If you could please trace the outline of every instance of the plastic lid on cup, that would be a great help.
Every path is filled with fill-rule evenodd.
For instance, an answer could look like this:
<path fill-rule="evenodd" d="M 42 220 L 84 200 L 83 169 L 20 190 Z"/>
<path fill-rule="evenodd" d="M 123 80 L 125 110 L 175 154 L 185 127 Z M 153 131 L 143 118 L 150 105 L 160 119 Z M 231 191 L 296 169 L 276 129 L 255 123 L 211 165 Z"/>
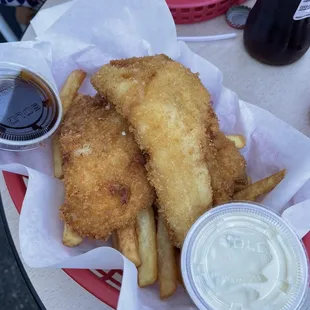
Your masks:
<path fill-rule="evenodd" d="M 281 217 L 261 206 L 251 203 L 238 202 L 227 204 L 214 208 L 199 218 L 190 230 L 183 245 L 181 263 L 184 283 L 189 294 L 196 305 L 201 310 L 205 309 L 212 310 L 293 310 L 302 309 L 308 288 L 308 262 L 307 255 L 302 243 L 292 228 Z"/>
<path fill-rule="evenodd" d="M 57 93 L 48 82 L 43 77 L 32 71 L 17 64 L 0 62 L 0 148 L 7 150 L 26 150 L 35 148 L 42 142 L 53 134 L 60 124 L 62 113 L 61 103 Z"/>

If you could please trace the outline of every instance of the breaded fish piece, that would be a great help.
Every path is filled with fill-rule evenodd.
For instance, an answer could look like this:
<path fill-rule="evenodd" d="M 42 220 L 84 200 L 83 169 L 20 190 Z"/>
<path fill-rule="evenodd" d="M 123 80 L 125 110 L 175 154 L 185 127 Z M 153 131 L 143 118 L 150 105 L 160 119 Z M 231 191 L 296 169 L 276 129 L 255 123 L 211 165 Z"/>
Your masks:
<path fill-rule="evenodd" d="M 95 99 L 89 96 L 78 95 L 70 107 L 64 119 L 60 134 L 60 142 L 63 160 L 63 168 L 66 197 L 65 202 L 61 210 L 63 219 L 81 236 L 104 240 L 115 230 L 122 228 L 135 221 L 136 216 L 141 209 L 152 205 L 154 198 L 154 191 L 148 181 L 143 161 L 143 156 L 133 136 L 129 131 L 127 122 L 117 113 L 112 105 L 105 105 L 102 100 Z"/>
<path fill-rule="evenodd" d="M 155 187 L 158 198 L 159 210 L 163 215 L 169 230 L 172 241 L 177 247 L 181 246 L 188 231 L 197 218 L 211 207 L 213 199 L 210 175 L 205 155 L 209 147 L 214 148 L 207 125 L 209 116 L 210 98 L 209 94 L 200 82 L 198 77 L 180 64 L 175 62 L 163 55 L 150 57 L 136 58 L 114 61 L 102 67 L 92 78 L 92 83 L 99 93 L 115 105 L 117 110 L 130 122 L 131 128 L 141 149 L 148 155 L 147 163 L 148 177 L 151 183 Z"/>
<path fill-rule="evenodd" d="M 231 141 L 220 131 L 218 119 L 212 107 L 210 105 L 208 120 L 208 131 L 210 135 L 213 147 L 208 147 L 206 157 L 212 181 L 213 197 L 213 204 L 216 205 L 227 202 L 232 200 L 235 190 L 236 184 L 246 185 L 248 181 L 246 170 L 246 162 L 233 142 Z"/>
<path fill-rule="evenodd" d="M 203 98 L 204 94 L 199 101 L 198 105 L 195 105 L 196 113 L 207 113 L 205 125 L 207 144 L 205 148 L 205 156 L 211 177 L 211 181 L 213 192 L 213 205 L 217 205 L 232 200 L 235 190 L 236 185 L 247 185 L 248 181 L 246 170 L 246 161 L 235 146 L 220 130 L 218 119 L 209 101 Z M 157 72 L 161 68 L 167 65 L 168 62 L 170 66 L 182 66 L 180 65 L 172 65 L 173 61 L 164 55 L 159 55 L 154 57 L 149 57 L 135 58 L 111 62 L 110 69 L 108 73 L 101 71 L 98 72 L 97 76 L 93 78 L 93 83 L 98 91 L 103 90 L 101 94 L 105 94 L 104 85 L 100 88 L 100 78 L 104 74 L 112 75 L 108 85 L 113 89 L 113 83 L 120 83 L 114 79 L 123 78 L 122 85 L 129 85 L 129 83 L 136 83 L 141 82 L 142 86 L 134 88 L 139 92 L 136 95 L 133 90 L 129 91 L 131 100 L 138 94 L 140 95 L 149 88 L 146 84 Z M 182 83 L 181 79 L 183 75 L 179 76 L 175 70 L 175 80 L 179 78 L 179 84 L 181 84 L 180 90 L 183 94 L 184 100 L 190 110 L 194 110 L 194 105 L 190 98 L 191 92 L 184 93 L 184 86 L 186 82 Z M 193 84 L 199 84 L 199 88 L 203 87 L 199 79 L 195 77 L 186 87 L 193 87 Z M 155 93 L 161 94 L 161 90 L 155 90 Z M 126 109 L 127 105 L 122 105 L 122 109 Z M 170 87 L 175 87 L 174 81 Z M 186 74 L 191 74 L 188 70 Z M 166 90 L 162 88 L 162 93 Z M 117 67 L 121 70 L 116 71 Z M 104 84 L 105 79 L 101 81 Z M 128 79 L 127 83 L 123 83 Z M 126 91 L 126 89 L 120 90 L 122 91 Z M 171 90 L 167 89 L 168 93 Z M 130 117 L 127 118 L 131 121 Z M 200 94 L 196 94 L 196 97 Z"/>

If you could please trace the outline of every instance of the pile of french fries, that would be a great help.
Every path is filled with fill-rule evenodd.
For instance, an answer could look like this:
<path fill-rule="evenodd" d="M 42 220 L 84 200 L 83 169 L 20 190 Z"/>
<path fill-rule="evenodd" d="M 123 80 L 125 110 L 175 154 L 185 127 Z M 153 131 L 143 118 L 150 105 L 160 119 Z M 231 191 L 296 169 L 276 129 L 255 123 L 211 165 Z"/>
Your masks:
<path fill-rule="evenodd" d="M 174 294 L 178 283 L 183 284 L 180 266 L 180 250 L 175 248 L 170 242 L 167 228 L 160 214 L 159 214 L 156 222 L 155 213 L 153 207 L 150 207 L 141 211 L 133 225 L 112 233 L 112 243 L 114 248 L 118 250 L 126 257 L 135 264 L 138 270 L 138 283 L 140 287 L 145 287 L 154 284 L 158 279 L 161 300 L 167 298 Z M 234 201 L 255 201 L 262 195 L 266 194 L 271 191 L 281 182 L 285 175 L 285 169 L 264 179 L 252 184 L 249 178 L 249 185 L 239 185 L 233 198 Z M 63 107 L 63 114 L 65 115 L 70 105 L 78 94 L 78 91 L 87 74 L 79 69 L 71 73 L 64 85 L 60 95 Z M 54 176 L 58 178 L 63 178 L 62 167 L 62 159 L 60 148 L 58 135 L 56 134 L 53 139 Z M 73 247 L 78 245 L 84 240 L 65 222 L 63 234 L 63 244 L 67 246 Z M 236 147 L 240 149 L 246 146 L 246 142 L 243 136 L 239 135 L 230 135 L 226 137 L 235 143 Z"/>
<path fill-rule="evenodd" d="M 177 285 L 177 272 L 176 251 L 170 242 L 166 228 L 160 217 L 158 221 L 157 230 L 153 207 L 150 207 L 141 211 L 133 225 L 113 232 L 112 237 L 112 243 L 114 247 L 135 264 L 138 269 L 138 283 L 140 287 L 144 287 L 154 284 L 158 279 L 160 287 L 160 294 L 161 298 L 166 298 L 172 295 L 176 289 Z M 85 71 L 77 70 L 71 73 L 64 85 L 61 91 L 60 96 L 63 108 L 64 117 L 70 105 L 78 94 L 78 91 L 86 76 Z M 59 136 L 56 134 L 53 139 L 53 147 L 54 173 L 55 177 L 63 179 L 62 164 L 62 159 L 59 142 Z M 70 247 L 76 246 L 82 243 L 83 238 L 73 231 L 69 225 L 65 222 L 63 233 L 63 244 Z"/>

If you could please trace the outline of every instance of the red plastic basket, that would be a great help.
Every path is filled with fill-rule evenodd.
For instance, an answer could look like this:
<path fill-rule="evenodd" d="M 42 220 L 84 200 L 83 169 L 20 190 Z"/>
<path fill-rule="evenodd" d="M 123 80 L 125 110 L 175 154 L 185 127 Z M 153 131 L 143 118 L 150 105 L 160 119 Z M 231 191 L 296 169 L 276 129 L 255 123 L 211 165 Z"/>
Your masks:
<path fill-rule="evenodd" d="M 225 13 L 228 9 L 234 5 L 242 4 L 246 0 L 166 0 L 176 24 L 188 24 L 200 22 L 204 21 L 209 20 Z"/>
<path fill-rule="evenodd" d="M 119 291 L 121 286 L 120 279 L 122 275 L 122 270 L 112 270 L 108 271 L 98 270 L 76 269 L 63 269 L 71 278 L 85 289 L 90 293 L 106 304 L 115 309 L 117 308 L 117 306 L 119 295 Z M 4 179 L 13 202 L 18 212 L 20 213 L 26 191 L 26 186 L 22 176 L 15 174 L 7 172 L 3 172 Z"/>
<path fill-rule="evenodd" d="M 70 277 L 90 293 L 92 294 L 100 300 L 116 310 L 119 296 L 119 292 L 121 284 L 119 279 L 122 274 L 122 270 L 113 270 L 107 271 L 97 270 L 93 271 L 84 269 L 85 270 L 75 269 L 63 269 Z M 6 172 L 3 172 L 5 182 L 14 204 L 18 212 L 20 212 L 26 191 L 26 187 L 22 176 Z M 309 256 L 310 258 L 310 233 L 308 233 L 303 240 Z"/>

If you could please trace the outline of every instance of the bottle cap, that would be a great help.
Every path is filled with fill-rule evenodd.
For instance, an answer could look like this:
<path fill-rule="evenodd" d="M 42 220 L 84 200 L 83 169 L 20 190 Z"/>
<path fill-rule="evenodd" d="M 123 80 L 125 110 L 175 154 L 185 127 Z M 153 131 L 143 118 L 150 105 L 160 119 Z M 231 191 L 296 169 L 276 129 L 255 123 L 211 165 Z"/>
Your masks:
<path fill-rule="evenodd" d="M 249 7 L 245 6 L 232 6 L 226 13 L 226 20 L 229 25 L 233 28 L 238 29 L 244 29 L 249 13 L 251 9 Z"/>
<path fill-rule="evenodd" d="M 302 309 L 307 295 L 308 285 L 308 261 L 306 252 L 302 243 L 290 225 L 278 215 L 258 204 L 242 202 L 234 202 L 217 207 L 204 214 L 194 224 L 187 235 L 182 249 L 181 264 L 183 280 L 186 288 L 193 301 L 200 310 L 255 310 L 259 309 L 270 310 L 278 309 L 285 310 L 291 310 Z"/>
<path fill-rule="evenodd" d="M 18 151 L 32 149 L 38 146 L 55 132 L 61 122 L 62 110 L 61 103 L 56 91 L 44 78 L 33 71 L 16 64 L 0 62 L 0 149 L 10 150 L 14 150 Z"/>

